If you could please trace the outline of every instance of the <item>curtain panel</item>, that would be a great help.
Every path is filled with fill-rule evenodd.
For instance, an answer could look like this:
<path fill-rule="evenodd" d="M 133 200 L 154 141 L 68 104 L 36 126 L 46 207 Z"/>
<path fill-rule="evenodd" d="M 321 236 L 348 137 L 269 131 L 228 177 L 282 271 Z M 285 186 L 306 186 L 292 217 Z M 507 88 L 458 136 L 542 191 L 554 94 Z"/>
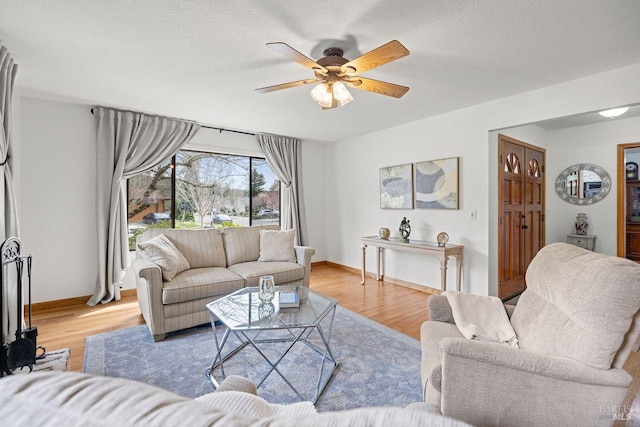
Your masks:
<path fill-rule="evenodd" d="M 13 167 L 11 130 L 12 120 L 12 101 L 13 89 L 17 70 L 17 66 L 7 48 L 0 43 L 0 121 L 1 125 L 0 134 L 0 177 L 0 201 L 3 213 L 0 224 L 1 242 L 10 237 L 19 237 L 18 217 L 15 191 L 12 174 Z M 16 331 L 20 326 L 17 321 L 18 316 L 16 302 L 17 298 L 16 287 L 2 290 L 2 318 L 8 320 L 3 323 L 5 342 L 13 341 Z M 15 283 L 15 269 L 9 269 L 8 283 Z"/>
<path fill-rule="evenodd" d="M 190 140 L 201 128 L 197 123 L 172 119 L 133 112 L 97 107 L 94 111 L 97 127 L 97 216 L 98 274 L 94 294 L 87 304 L 92 305 L 120 299 L 120 283 L 129 264 L 127 218 L 126 180 L 157 165 L 172 156 Z"/>
<path fill-rule="evenodd" d="M 286 229 L 296 229 L 296 240 L 298 245 L 308 245 L 307 229 L 302 186 L 301 143 L 299 139 L 267 134 L 256 134 L 257 140 L 271 168 L 282 183 L 281 205 L 281 228 Z"/>

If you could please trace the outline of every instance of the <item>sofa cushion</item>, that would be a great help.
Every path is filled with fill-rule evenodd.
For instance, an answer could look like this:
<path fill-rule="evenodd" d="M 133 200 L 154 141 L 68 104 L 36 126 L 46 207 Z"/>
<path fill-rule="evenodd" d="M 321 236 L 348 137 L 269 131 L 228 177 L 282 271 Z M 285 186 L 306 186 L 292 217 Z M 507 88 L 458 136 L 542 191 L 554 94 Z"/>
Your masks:
<path fill-rule="evenodd" d="M 287 283 L 303 279 L 304 275 L 304 267 L 294 262 L 262 262 L 254 261 L 252 262 L 245 262 L 229 266 L 228 269 L 244 278 L 246 287 L 258 286 L 259 277 L 265 275 L 272 275 L 276 285 Z"/>
<path fill-rule="evenodd" d="M 229 294 L 244 287 L 244 282 L 243 278 L 226 268 L 216 267 L 210 267 L 187 270 L 179 274 L 170 282 L 163 282 L 162 300 L 163 304 L 171 304 L 203 298 Z"/>
<path fill-rule="evenodd" d="M 158 265 L 161 269 L 162 274 L 164 281 L 171 281 L 175 275 L 190 268 L 189 263 L 183 255 L 165 235 L 158 235 L 151 239 L 144 242 L 138 243 L 138 247 L 141 251 L 144 257 Z"/>
<path fill-rule="evenodd" d="M 275 230 L 260 230 L 260 251 L 258 261 L 263 262 L 285 261 L 296 262 L 296 256 L 294 248 L 294 241 L 296 234 L 295 229 L 285 231 Z"/>
<path fill-rule="evenodd" d="M 143 242 L 161 234 L 167 236 L 184 256 L 190 264 L 191 268 L 212 267 L 226 267 L 226 259 L 221 231 L 214 229 L 201 229 L 195 230 L 173 229 L 156 229 L 153 228 L 145 230 L 138 238 L 138 242 Z"/>
<path fill-rule="evenodd" d="M 259 258 L 260 252 L 260 230 L 279 230 L 278 226 L 258 226 L 256 227 L 247 227 L 227 228 L 223 230 L 223 237 L 227 266 L 230 266 L 242 262 L 255 261 Z"/>
<path fill-rule="evenodd" d="M 564 243 L 555 243 L 542 248 L 529 265 L 526 275 L 527 289 L 520 297 L 511 319 L 522 349 L 545 354 L 570 358 L 600 369 L 609 369 L 615 356 L 622 344 L 625 335 L 629 330 L 634 316 L 640 308 L 640 265 L 630 260 L 595 253 Z"/>

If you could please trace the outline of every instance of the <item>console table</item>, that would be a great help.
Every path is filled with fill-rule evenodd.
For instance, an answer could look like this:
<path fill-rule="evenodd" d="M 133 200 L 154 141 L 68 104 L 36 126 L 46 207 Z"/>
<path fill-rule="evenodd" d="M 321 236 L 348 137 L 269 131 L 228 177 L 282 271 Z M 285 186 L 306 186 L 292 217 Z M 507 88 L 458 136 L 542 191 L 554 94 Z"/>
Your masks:
<path fill-rule="evenodd" d="M 427 255 L 436 256 L 440 259 L 441 281 L 441 290 L 446 290 L 446 280 L 447 264 L 449 256 L 455 257 L 456 261 L 456 287 L 459 292 L 461 288 L 461 273 L 463 257 L 463 245 L 446 244 L 445 246 L 440 246 L 436 243 L 410 239 L 408 242 L 398 238 L 393 238 L 383 239 L 377 236 L 369 236 L 367 237 L 362 237 L 362 279 L 361 284 L 364 285 L 366 281 L 366 250 L 367 246 L 375 246 L 377 254 L 377 281 L 383 280 L 383 274 L 381 274 L 381 261 L 383 249 L 388 249 L 425 254 Z"/>

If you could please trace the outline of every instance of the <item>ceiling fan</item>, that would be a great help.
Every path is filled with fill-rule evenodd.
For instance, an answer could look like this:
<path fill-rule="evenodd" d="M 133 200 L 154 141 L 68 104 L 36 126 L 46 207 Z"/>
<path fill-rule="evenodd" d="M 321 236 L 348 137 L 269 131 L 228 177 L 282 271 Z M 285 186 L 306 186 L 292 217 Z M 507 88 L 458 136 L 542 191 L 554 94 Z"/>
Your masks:
<path fill-rule="evenodd" d="M 285 43 L 281 42 L 267 43 L 268 47 L 290 59 L 314 71 L 315 78 L 307 79 L 260 88 L 255 90 L 264 93 L 310 84 L 317 84 L 311 92 L 312 98 L 321 105 L 323 110 L 335 108 L 339 105 L 344 105 L 354 99 L 346 89 L 345 84 L 351 87 L 397 98 L 401 97 L 410 89 L 407 87 L 362 77 L 359 74 L 391 62 L 408 55 L 409 51 L 397 40 L 393 40 L 353 60 L 349 60 L 343 57 L 343 49 L 331 47 L 324 50 L 324 57 L 314 61 Z"/>

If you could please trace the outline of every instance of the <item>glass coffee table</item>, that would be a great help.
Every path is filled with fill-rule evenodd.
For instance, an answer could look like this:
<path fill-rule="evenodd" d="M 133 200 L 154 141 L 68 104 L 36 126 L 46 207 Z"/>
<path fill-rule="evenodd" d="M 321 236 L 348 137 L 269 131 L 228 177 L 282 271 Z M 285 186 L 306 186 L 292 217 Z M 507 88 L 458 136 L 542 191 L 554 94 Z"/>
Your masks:
<path fill-rule="evenodd" d="M 339 365 L 333 356 L 329 345 L 336 307 L 338 301 L 303 287 L 277 287 L 275 297 L 271 303 L 264 303 L 258 297 L 258 287 L 244 288 L 229 295 L 207 304 L 215 337 L 216 353 L 210 367 L 206 373 L 216 389 L 220 385 L 214 374 L 220 370 L 221 380 L 226 377 L 224 363 L 248 345 L 254 348 L 270 366 L 267 372 L 255 386 L 260 387 L 273 372 L 279 375 L 301 400 L 310 400 L 315 404 L 331 379 Z M 289 372 L 279 366 L 282 361 L 297 344 L 303 344 L 310 348 L 318 356 L 319 374 L 311 398 L 305 397 L 290 380 L 297 372 Z M 291 308 L 280 308 L 278 302 L 279 292 L 298 292 L 300 299 L 299 307 Z M 215 324 L 218 319 L 226 327 L 220 340 L 215 330 Z M 240 344 L 230 349 L 229 339 L 233 334 Z M 314 331 L 315 344 L 309 338 Z M 274 357 L 272 348 L 276 344 L 276 356 Z M 268 344 L 271 350 L 268 355 L 265 348 Z M 329 370 L 324 372 L 326 364 Z"/>

